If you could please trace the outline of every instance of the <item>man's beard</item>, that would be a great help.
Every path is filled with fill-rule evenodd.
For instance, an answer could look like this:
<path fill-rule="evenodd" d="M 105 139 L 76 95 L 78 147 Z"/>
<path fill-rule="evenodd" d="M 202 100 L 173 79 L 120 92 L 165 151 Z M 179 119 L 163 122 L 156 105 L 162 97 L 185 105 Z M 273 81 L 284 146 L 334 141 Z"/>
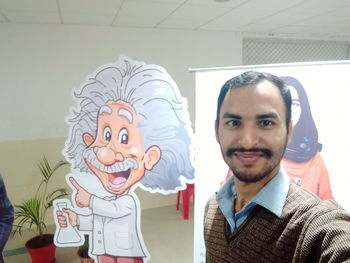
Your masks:
<path fill-rule="evenodd" d="M 277 152 L 273 153 L 271 150 L 262 148 L 254 148 L 250 149 L 238 148 L 231 148 L 227 150 L 226 155 L 228 157 L 232 157 L 237 152 L 259 152 L 263 154 L 262 158 L 266 158 L 272 162 L 272 163 L 259 172 L 254 174 L 252 173 L 246 173 L 240 170 L 236 167 L 230 167 L 234 175 L 239 180 L 246 183 L 253 183 L 257 182 L 270 175 L 273 170 L 280 165 L 280 163 L 286 148 L 288 140 L 287 137 L 284 144 Z"/>
<path fill-rule="evenodd" d="M 278 166 L 280 162 L 276 162 L 278 163 L 272 165 L 268 167 L 264 170 L 259 173 L 253 174 L 252 174 L 241 172 L 237 169 L 235 168 L 231 168 L 233 173 L 237 178 L 239 180 L 246 183 L 253 183 L 257 182 L 261 180 L 267 176 Z"/>

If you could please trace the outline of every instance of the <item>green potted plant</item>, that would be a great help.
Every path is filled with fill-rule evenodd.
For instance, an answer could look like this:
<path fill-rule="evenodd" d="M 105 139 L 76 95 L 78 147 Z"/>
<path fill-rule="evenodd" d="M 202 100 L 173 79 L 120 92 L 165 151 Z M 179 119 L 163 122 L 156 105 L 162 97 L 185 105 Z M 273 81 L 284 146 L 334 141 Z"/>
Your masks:
<path fill-rule="evenodd" d="M 17 232 L 21 235 L 23 229 L 28 229 L 35 232 L 36 236 L 27 241 L 25 245 L 32 259 L 32 263 L 50 263 L 55 261 L 55 247 L 53 243 L 53 234 L 46 234 L 47 228 L 45 221 L 46 215 L 48 211 L 52 206 L 54 199 L 63 197 L 67 195 L 66 189 L 62 188 L 56 189 L 49 193 L 47 191 L 50 180 L 55 172 L 61 167 L 68 163 L 64 161 L 60 161 L 52 167 L 44 156 L 43 159 L 39 161 L 38 165 L 42 178 L 35 195 L 31 198 L 18 205 L 15 205 L 15 221 L 13 234 L 14 236 Z"/>
<path fill-rule="evenodd" d="M 89 247 L 89 237 L 86 233 L 84 236 L 84 239 L 85 237 L 84 244 L 81 246 L 80 246 L 77 253 L 79 258 L 81 262 L 82 263 L 94 263 L 94 260 L 91 258 L 90 257 L 88 253 Z"/>

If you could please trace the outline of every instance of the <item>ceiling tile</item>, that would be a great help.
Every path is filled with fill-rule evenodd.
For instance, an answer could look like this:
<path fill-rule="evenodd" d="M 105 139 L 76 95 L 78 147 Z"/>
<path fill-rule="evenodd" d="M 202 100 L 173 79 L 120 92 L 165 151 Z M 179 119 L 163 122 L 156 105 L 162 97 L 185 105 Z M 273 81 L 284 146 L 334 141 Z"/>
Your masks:
<path fill-rule="evenodd" d="M 69 12 L 62 12 L 62 19 L 64 24 L 75 24 L 92 25 L 105 26 L 109 26 L 113 23 L 114 15 L 101 15 L 97 14 L 85 13 L 79 12 L 81 13 Z"/>
<path fill-rule="evenodd" d="M 229 8 L 219 7 L 213 6 L 215 7 L 208 6 L 189 4 L 182 6 L 169 16 L 169 18 L 174 19 L 194 19 L 209 20 L 213 18 L 228 12 L 230 10 Z"/>
<path fill-rule="evenodd" d="M 169 19 L 171 18 L 167 19 L 156 27 L 163 28 L 181 29 L 192 30 L 197 28 L 204 23 L 204 20 L 196 19 L 198 20 L 184 19 Z"/>
<path fill-rule="evenodd" d="M 180 5 L 177 3 L 167 3 L 159 2 L 159 3 L 148 1 L 126 1 L 122 6 L 118 14 L 122 16 L 145 17 L 165 17 L 172 13 Z"/>
<path fill-rule="evenodd" d="M 137 2 L 138 4 L 142 3 L 142 4 L 146 2 L 148 3 L 159 4 L 159 3 L 162 4 L 175 4 L 179 5 L 185 2 L 187 2 L 187 0 L 124 0 L 124 3 L 133 2 Z"/>
<path fill-rule="evenodd" d="M 113 22 L 113 26 L 134 27 L 147 27 L 168 28 L 190 30 L 202 30 L 235 31 L 262 33 L 277 32 L 281 35 L 286 34 L 294 35 L 299 34 L 308 35 L 339 36 L 343 34 L 348 37 L 350 28 L 350 0 L 233 0 L 222 2 L 218 2 L 214 0 L 0 0 L 0 23 L 60 23 L 59 10 L 64 23 L 110 26 Z"/>
<path fill-rule="evenodd" d="M 245 3 L 251 1 L 249 0 L 233 0 L 221 2 L 218 2 L 214 0 L 190 0 L 186 1 L 186 4 L 194 4 L 198 5 L 207 6 L 222 8 L 233 8 L 241 5 Z"/>
<path fill-rule="evenodd" d="M 2 11 L 6 17 L 7 17 L 10 22 L 21 23 L 38 23 L 53 24 L 61 24 L 58 12 L 44 12 L 24 11 L 4 10 L 3 11 Z"/>
<path fill-rule="evenodd" d="M 11 10 L 18 10 L 37 11 L 57 11 L 57 7 L 56 0 L 0 0 L 0 9 Z"/>
<path fill-rule="evenodd" d="M 214 30 L 236 30 L 243 26 L 245 26 L 255 22 L 260 19 L 264 17 L 266 15 L 256 10 L 250 10 L 248 13 L 248 10 L 244 9 L 237 8 L 230 12 L 200 27 L 201 29 Z"/>
<path fill-rule="evenodd" d="M 241 27 L 241 30 L 245 32 L 272 32 L 281 26 L 277 25 L 270 25 L 254 24 L 255 23 L 245 26 Z"/>
<path fill-rule="evenodd" d="M 342 17 L 346 17 L 346 18 L 350 16 L 350 5 L 348 6 L 346 6 L 332 11 L 328 13 L 326 14 L 330 16 Z"/>
<path fill-rule="evenodd" d="M 347 6 L 350 3 L 348 1 L 344 1 L 318 0 L 307 0 L 296 6 L 289 9 L 290 11 L 298 13 L 315 14 L 320 14 L 327 13 L 334 10 Z"/>
<path fill-rule="evenodd" d="M 291 25 L 295 23 L 299 23 L 299 22 L 304 20 L 309 19 L 310 15 L 308 14 L 293 13 L 289 11 L 285 11 L 283 12 L 282 12 L 265 17 L 259 20 L 258 21 L 259 24 L 270 25 Z"/>
<path fill-rule="evenodd" d="M 82 13 L 99 14 L 115 14 L 119 9 L 122 2 L 122 0 L 97 0 L 99 1 L 93 0 L 57 0 L 59 1 L 59 5 L 62 12 L 78 12 Z"/>
<path fill-rule="evenodd" d="M 304 33 L 320 35 L 323 34 L 329 34 L 333 32 L 334 30 L 334 28 L 330 27 L 303 27 L 303 31 L 302 32 Z"/>
<path fill-rule="evenodd" d="M 312 36 L 317 36 L 334 33 L 336 28 L 334 27 L 330 27 L 322 26 L 324 27 L 308 26 L 291 26 L 287 27 L 283 27 L 274 31 L 277 33 L 295 33 L 307 35 Z"/>
<path fill-rule="evenodd" d="M 325 15 L 318 15 L 320 16 L 315 16 L 309 19 L 304 20 L 299 22 L 296 22 L 295 24 L 303 26 L 314 26 L 323 27 L 332 26 L 337 27 L 344 25 L 350 25 L 350 16 L 346 17 L 342 17 Z"/>
<path fill-rule="evenodd" d="M 240 6 L 238 7 L 240 8 L 248 10 L 258 10 L 261 12 L 267 12 L 269 13 L 274 12 L 278 12 L 300 4 L 307 0 L 264 0 L 263 2 L 260 0 L 250 0 L 252 1 L 248 1 Z"/>
<path fill-rule="evenodd" d="M 155 27 L 162 19 L 161 17 L 157 17 L 137 16 L 118 16 L 113 24 L 113 26 L 133 27 L 141 27 L 145 28 L 151 27 Z"/>
<path fill-rule="evenodd" d="M 279 33 L 296 34 L 302 32 L 303 32 L 303 27 L 301 26 L 285 26 L 274 30 L 275 33 Z"/>

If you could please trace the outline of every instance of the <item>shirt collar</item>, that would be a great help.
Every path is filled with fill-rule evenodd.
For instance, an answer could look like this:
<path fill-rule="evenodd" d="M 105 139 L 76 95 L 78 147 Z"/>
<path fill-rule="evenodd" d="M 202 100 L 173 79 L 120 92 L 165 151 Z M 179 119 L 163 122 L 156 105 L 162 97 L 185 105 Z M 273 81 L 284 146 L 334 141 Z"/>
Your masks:
<path fill-rule="evenodd" d="M 277 175 L 273 178 L 252 198 L 245 206 L 247 206 L 252 203 L 257 204 L 272 212 L 274 214 L 279 217 L 281 216 L 283 208 L 287 195 L 289 188 L 289 178 L 283 168 L 281 168 Z M 226 182 L 219 190 L 216 197 L 219 203 L 228 202 L 233 203 L 234 196 L 236 192 L 234 183 L 233 176 L 226 181 Z"/>
<path fill-rule="evenodd" d="M 278 174 L 265 185 L 251 201 L 262 206 L 273 213 L 279 217 L 281 216 L 285 201 L 288 193 L 289 187 L 289 178 L 285 172 L 281 169 Z"/>

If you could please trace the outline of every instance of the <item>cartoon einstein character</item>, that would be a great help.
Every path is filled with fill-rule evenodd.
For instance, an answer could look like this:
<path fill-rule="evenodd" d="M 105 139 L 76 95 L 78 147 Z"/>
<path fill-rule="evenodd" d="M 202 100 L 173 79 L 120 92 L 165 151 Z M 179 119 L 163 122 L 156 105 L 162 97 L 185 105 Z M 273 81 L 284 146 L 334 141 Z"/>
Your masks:
<path fill-rule="evenodd" d="M 71 164 L 71 173 L 65 178 L 74 191 L 72 197 L 72 206 L 55 211 L 56 237 L 63 228 L 72 227 L 77 232 L 90 235 L 90 256 L 101 263 L 148 262 L 150 256 L 145 246 L 140 229 L 140 217 L 141 211 L 138 199 L 133 190 L 138 186 L 153 193 L 173 193 L 185 188 L 185 183 L 194 178 L 194 170 L 192 162 L 192 133 L 186 99 L 182 98 L 176 84 L 162 67 L 132 60 L 123 56 L 115 63 L 105 66 L 87 79 L 74 95 L 77 105 L 72 111 L 68 120 L 69 128 L 69 136 L 65 144 L 64 155 Z M 84 184 L 84 178 L 97 177 L 98 183 Z M 104 194 L 98 191 L 99 184 L 103 186 Z M 55 200 L 56 204 L 63 201 L 69 204 L 69 200 Z M 57 246 L 65 246 L 54 239 Z"/>

